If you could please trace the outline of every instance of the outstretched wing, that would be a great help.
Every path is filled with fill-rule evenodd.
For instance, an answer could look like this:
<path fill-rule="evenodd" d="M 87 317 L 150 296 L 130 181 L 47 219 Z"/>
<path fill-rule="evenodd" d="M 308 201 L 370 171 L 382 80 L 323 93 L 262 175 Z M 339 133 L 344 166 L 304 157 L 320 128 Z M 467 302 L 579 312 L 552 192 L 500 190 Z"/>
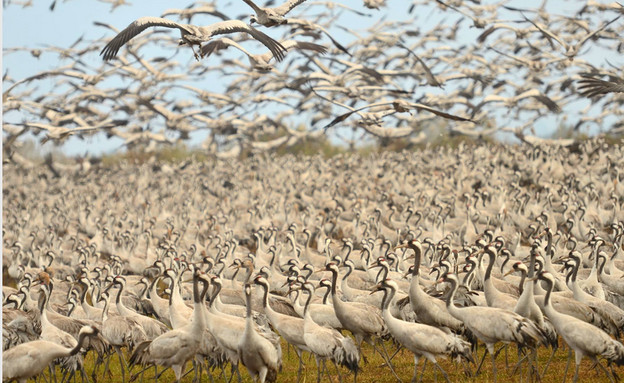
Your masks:
<path fill-rule="evenodd" d="M 290 0 L 279 6 L 274 8 L 274 11 L 281 16 L 285 15 L 295 7 L 301 4 L 307 0 Z"/>
<path fill-rule="evenodd" d="M 247 33 L 267 47 L 273 54 L 277 61 L 281 61 L 285 58 L 286 49 L 278 42 L 266 34 L 239 20 L 227 20 L 229 21 L 218 22 L 207 27 L 202 27 L 202 31 L 209 36 L 239 32 Z"/>
<path fill-rule="evenodd" d="M 191 34 L 191 32 L 186 24 L 181 24 L 174 21 L 158 17 L 142 17 L 133 22 L 110 41 L 103 49 L 100 54 L 104 60 L 109 60 L 115 57 L 122 46 L 149 27 L 160 26 L 170 28 L 176 28 Z"/>

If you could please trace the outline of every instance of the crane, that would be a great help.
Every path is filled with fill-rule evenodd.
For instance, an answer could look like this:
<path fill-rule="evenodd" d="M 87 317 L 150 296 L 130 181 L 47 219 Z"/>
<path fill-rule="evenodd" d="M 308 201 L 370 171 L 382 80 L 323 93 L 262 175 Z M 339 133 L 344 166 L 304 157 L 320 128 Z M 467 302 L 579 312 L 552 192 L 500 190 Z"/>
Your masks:
<path fill-rule="evenodd" d="M 613 339 L 602 330 L 592 325 L 582 321 L 574 317 L 560 313 L 552 306 L 550 299 L 555 283 L 554 277 L 548 272 L 543 272 L 538 275 L 538 278 L 546 283 L 546 294 L 544 298 L 544 311 L 552 323 L 558 333 L 570 348 L 570 354 L 573 349 L 575 353 L 575 365 L 574 382 L 578 381 L 578 372 L 581 360 L 585 356 L 589 357 L 600 366 L 611 381 L 615 380 L 596 358 L 600 356 L 617 365 L 624 365 L 624 345 L 618 341 Z M 568 364 L 566 364 L 566 369 L 564 375 L 564 381 L 567 374 Z"/>
<path fill-rule="evenodd" d="M 380 291 L 384 292 L 382 300 L 382 314 L 387 327 L 395 340 L 414 354 L 414 373 L 412 381 L 416 380 L 418 361 L 423 356 L 437 367 L 443 375 L 447 383 L 450 383 L 448 375 L 437 363 L 436 356 L 444 356 L 449 355 L 453 357 L 459 356 L 466 361 L 473 361 L 470 349 L 470 344 L 457 336 L 443 331 L 435 327 L 424 324 L 407 322 L 396 318 L 392 315 L 389 309 L 389 305 L 399 287 L 393 280 L 385 279 L 376 285 L 372 292 Z"/>
<path fill-rule="evenodd" d="M 487 350 L 491 356 L 494 381 L 496 382 L 496 366 L 495 361 L 496 355 L 494 345 L 500 341 L 508 343 L 514 342 L 522 346 L 528 346 L 533 347 L 543 341 L 543 336 L 539 330 L 533 322 L 511 311 L 492 307 L 478 307 L 476 306 L 457 308 L 453 302 L 456 293 L 459 285 L 457 278 L 454 274 L 447 274 L 438 281 L 447 281 L 450 285 L 450 292 L 446 298 L 446 306 L 450 314 L 457 319 L 463 322 L 466 327 L 480 340 L 486 344 Z M 486 352 L 479 365 L 478 372 L 485 358 Z"/>
<path fill-rule="evenodd" d="M 85 326 L 80 330 L 77 344 L 72 348 L 64 347 L 56 343 L 44 340 L 39 340 L 23 343 L 3 352 L 2 361 L 2 370 L 3 380 L 17 380 L 21 383 L 26 383 L 28 379 L 36 376 L 42 372 L 47 366 L 57 358 L 68 357 L 77 354 L 84 345 L 87 338 L 98 334 L 98 330 L 90 326 Z"/>
<path fill-rule="evenodd" d="M 245 328 L 238 344 L 238 355 L 241 362 L 248 370 L 254 381 L 257 379 L 262 383 L 266 381 L 274 383 L 277 379 L 277 372 L 281 370 L 282 358 L 282 352 L 279 343 L 274 344 L 256 331 L 252 315 L 251 291 L 251 283 L 246 283 L 244 287 L 244 293 L 246 301 L 246 313 Z"/>
<path fill-rule="evenodd" d="M 314 355 L 317 363 L 317 383 L 321 381 L 321 364 L 325 368 L 325 359 L 331 359 L 335 364 L 339 364 L 344 366 L 354 373 L 354 381 L 356 381 L 359 368 L 359 352 L 355 344 L 351 338 L 345 337 L 338 331 L 334 329 L 318 325 L 312 318 L 309 307 L 314 292 L 314 288 L 311 283 L 305 282 L 301 288 L 309 294 L 304 307 L 304 339 L 307 346 Z"/>
<path fill-rule="evenodd" d="M 142 365 L 151 364 L 155 364 L 167 367 L 171 367 L 176 377 L 177 382 L 180 382 L 186 363 L 194 357 L 199 348 L 205 324 L 205 318 L 201 309 L 200 305 L 203 305 L 199 288 L 199 276 L 201 272 L 198 268 L 194 270 L 193 281 L 193 286 L 194 308 L 191 322 L 186 326 L 166 332 L 152 340 L 145 341 L 138 344 L 129 360 L 129 364 L 131 367 L 138 363 Z"/>

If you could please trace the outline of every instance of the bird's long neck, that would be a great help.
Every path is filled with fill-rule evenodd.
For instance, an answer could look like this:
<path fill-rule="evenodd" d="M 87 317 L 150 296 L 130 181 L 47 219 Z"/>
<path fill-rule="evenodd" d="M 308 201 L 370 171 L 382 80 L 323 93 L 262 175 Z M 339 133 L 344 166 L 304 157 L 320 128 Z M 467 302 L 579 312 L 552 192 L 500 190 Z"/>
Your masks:
<path fill-rule="evenodd" d="M 332 297 L 336 296 L 337 292 L 337 286 L 338 272 L 334 270 L 330 270 L 332 274 L 332 278 L 331 291 Z"/>
<path fill-rule="evenodd" d="M 414 258 L 414 267 L 412 271 L 412 277 L 419 277 L 419 273 L 421 262 L 422 252 L 420 248 L 416 246 L 410 246 L 414 252 L 415 253 Z"/>
<path fill-rule="evenodd" d="M 385 288 L 383 292 L 384 294 L 382 298 L 382 302 L 381 307 L 382 307 L 382 311 L 386 311 L 389 309 L 389 305 L 393 298 L 395 294 L 395 292 L 393 288 Z"/>
<path fill-rule="evenodd" d="M 488 254 L 489 258 L 488 264 L 484 277 L 484 282 L 490 280 L 493 267 L 496 255 L 491 249 L 486 249 L 486 253 Z"/>
<path fill-rule="evenodd" d="M 204 306 L 202 297 L 205 296 L 205 290 L 207 289 L 207 285 L 200 294 L 199 287 L 199 277 L 195 275 L 193 279 L 193 296 L 194 302 L 193 319 L 192 324 L 197 333 L 201 332 L 205 326 L 205 316 L 203 310 Z"/>

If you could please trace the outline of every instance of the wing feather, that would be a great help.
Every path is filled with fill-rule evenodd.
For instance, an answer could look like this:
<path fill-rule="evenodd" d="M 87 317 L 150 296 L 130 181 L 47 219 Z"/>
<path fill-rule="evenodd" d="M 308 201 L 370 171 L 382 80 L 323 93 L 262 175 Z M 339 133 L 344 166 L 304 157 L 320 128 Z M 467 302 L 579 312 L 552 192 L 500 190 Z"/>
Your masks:
<path fill-rule="evenodd" d="M 178 23 L 174 21 L 158 17 L 141 17 L 133 22 L 110 41 L 103 49 L 100 54 L 104 60 L 108 61 L 116 56 L 120 48 L 133 38 L 145 30 L 150 27 L 160 26 L 170 28 L 176 28 L 187 33 L 192 33 L 192 32 L 187 25 Z"/>

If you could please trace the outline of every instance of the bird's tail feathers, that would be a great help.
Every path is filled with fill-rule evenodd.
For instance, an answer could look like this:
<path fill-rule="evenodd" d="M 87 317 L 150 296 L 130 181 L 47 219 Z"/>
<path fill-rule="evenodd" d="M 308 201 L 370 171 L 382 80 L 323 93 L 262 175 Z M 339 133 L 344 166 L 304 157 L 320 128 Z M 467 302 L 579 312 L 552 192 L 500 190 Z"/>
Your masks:
<path fill-rule="evenodd" d="M 345 337 L 341 339 L 341 347 L 337 347 L 334 351 L 333 359 L 336 363 L 341 365 L 347 368 L 351 371 L 355 373 L 359 370 L 359 353 L 357 347 L 354 342 L 350 337 Z"/>

